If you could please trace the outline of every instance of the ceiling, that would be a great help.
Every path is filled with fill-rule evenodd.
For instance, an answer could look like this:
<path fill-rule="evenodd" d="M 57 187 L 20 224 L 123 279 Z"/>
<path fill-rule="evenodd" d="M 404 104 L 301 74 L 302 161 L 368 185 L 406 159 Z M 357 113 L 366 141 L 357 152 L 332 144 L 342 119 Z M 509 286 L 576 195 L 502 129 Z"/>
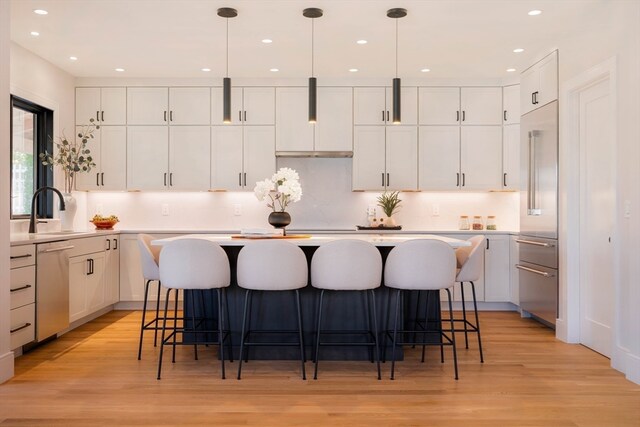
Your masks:
<path fill-rule="evenodd" d="M 315 74 L 319 77 L 358 77 L 371 78 L 393 76 L 395 68 L 395 21 L 386 17 L 386 10 L 395 7 L 407 8 L 408 16 L 399 20 L 399 76 L 407 78 L 508 78 L 507 68 L 523 69 L 542 53 L 554 48 L 560 38 L 586 27 L 585 23 L 592 22 L 608 7 L 605 0 L 350 0 L 11 0 L 11 35 L 15 42 L 77 77 L 148 77 L 165 78 L 222 77 L 225 72 L 225 19 L 215 15 L 218 7 L 235 7 L 239 16 L 229 20 L 229 72 L 232 77 L 307 77 L 310 73 L 311 21 L 301 15 L 305 7 L 318 7 L 324 10 L 324 16 L 315 20 Z M 532 17 L 526 12 L 538 8 L 544 13 Z M 43 16 L 34 13 L 33 9 L 46 9 L 49 13 Z M 367 45 L 356 44 L 359 39 L 368 40 Z M 271 44 L 261 43 L 266 38 L 274 40 Z M 514 48 L 526 49 L 521 53 L 513 53 Z M 39 32 L 37 37 L 30 35 L 31 30 Z M 359 69 L 357 73 L 348 72 L 352 68 Z"/>

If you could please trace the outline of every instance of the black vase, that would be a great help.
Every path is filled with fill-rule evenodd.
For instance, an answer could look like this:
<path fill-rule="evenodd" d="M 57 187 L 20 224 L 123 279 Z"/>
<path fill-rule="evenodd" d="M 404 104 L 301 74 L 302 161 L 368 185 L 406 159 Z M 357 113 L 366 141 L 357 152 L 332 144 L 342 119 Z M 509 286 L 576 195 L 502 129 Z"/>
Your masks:
<path fill-rule="evenodd" d="M 285 227 L 291 223 L 291 215 L 287 212 L 271 212 L 268 218 L 268 223 L 277 229 L 283 229 L 283 235 L 286 235 Z"/>

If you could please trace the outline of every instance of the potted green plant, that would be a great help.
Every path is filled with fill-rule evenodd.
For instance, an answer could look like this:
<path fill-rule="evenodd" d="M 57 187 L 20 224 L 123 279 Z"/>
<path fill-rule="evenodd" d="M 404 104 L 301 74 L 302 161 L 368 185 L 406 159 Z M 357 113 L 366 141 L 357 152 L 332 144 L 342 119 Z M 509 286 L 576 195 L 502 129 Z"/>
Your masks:
<path fill-rule="evenodd" d="M 399 209 L 402 201 L 399 197 L 399 191 L 385 192 L 377 198 L 378 206 L 380 206 L 384 212 L 385 216 L 382 220 L 383 226 L 388 227 L 393 227 L 397 225 L 393 216 Z"/>

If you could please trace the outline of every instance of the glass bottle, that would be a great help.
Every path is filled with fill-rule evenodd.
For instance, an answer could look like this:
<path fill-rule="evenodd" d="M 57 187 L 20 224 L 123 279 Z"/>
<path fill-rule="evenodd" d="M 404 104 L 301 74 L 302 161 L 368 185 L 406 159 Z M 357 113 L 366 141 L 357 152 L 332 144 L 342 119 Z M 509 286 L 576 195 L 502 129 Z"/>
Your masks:
<path fill-rule="evenodd" d="M 486 230 L 497 230 L 496 222 L 495 218 L 497 218 L 494 216 L 489 216 L 487 217 L 486 226 Z"/>
<path fill-rule="evenodd" d="M 475 231 L 482 230 L 484 229 L 484 225 L 483 223 L 482 216 L 474 216 L 473 219 L 472 225 L 472 229 Z"/>
<path fill-rule="evenodd" d="M 468 230 L 470 229 L 470 225 L 468 216 L 464 215 L 461 215 L 459 219 L 459 230 Z"/>

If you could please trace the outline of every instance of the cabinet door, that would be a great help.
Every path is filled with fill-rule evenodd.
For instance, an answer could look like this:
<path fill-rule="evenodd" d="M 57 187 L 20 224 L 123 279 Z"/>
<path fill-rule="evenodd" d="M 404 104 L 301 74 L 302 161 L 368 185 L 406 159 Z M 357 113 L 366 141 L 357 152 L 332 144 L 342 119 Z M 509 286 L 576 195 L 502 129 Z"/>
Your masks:
<path fill-rule="evenodd" d="M 89 264 L 86 256 L 69 257 L 69 321 L 72 322 L 83 317 L 88 313 L 87 306 L 87 294 L 86 277 L 89 271 Z"/>
<path fill-rule="evenodd" d="M 246 125 L 275 125 L 275 88 L 271 87 L 257 87 L 255 88 L 243 88 L 243 123 Z"/>
<path fill-rule="evenodd" d="M 102 128 L 94 131 L 93 134 L 94 138 L 89 138 L 87 141 L 86 148 L 90 150 L 90 155 L 96 166 L 92 168 L 90 172 L 86 173 L 78 173 L 76 176 L 76 190 L 95 190 L 100 189 L 100 175 L 102 162 L 101 153 L 101 135 L 104 130 Z M 76 126 L 75 139 L 78 144 L 81 142 L 78 134 L 82 132 L 84 126 Z"/>
<path fill-rule="evenodd" d="M 211 89 L 211 124 L 216 125 L 238 125 L 242 124 L 242 88 L 232 87 L 231 90 L 231 123 L 227 124 L 223 122 L 223 87 L 215 87 Z"/>
<path fill-rule="evenodd" d="M 315 144 L 314 146 L 316 151 L 353 151 L 353 89 L 344 87 L 318 87 L 317 112 L 318 120 L 315 126 Z"/>
<path fill-rule="evenodd" d="M 119 241 L 119 235 L 107 236 L 107 248 L 105 262 L 105 281 L 106 303 L 107 305 L 117 303 L 119 300 L 119 278 L 120 270 L 119 266 L 120 264 L 119 256 L 120 252 Z"/>
<path fill-rule="evenodd" d="M 401 89 L 401 125 L 418 125 L 418 87 L 402 87 Z M 393 116 L 393 105 L 392 88 L 387 87 L 386 90 L 386 109 L 390 114 L 388 123 L 391 124 Z"/>
<path fill-rule="evenodd" d="M 101 88 L 101 106 L 100 125 L 126 125 L 127 98 L 126 93 L 126 88 L 122 87 L 115 87 L 111 88 Z"/>
<path fill-rule="evenodd" d="M 386 181 L 385 168 L 385 126 L 363 126 L 354 128 L 354 151 L 352 163 L 353 167 L 353 177 L 352 186 L 353 190 L 384 190 Z"/>
<path fill-rule="evenodd" d="M 162 190 L 167 188 L 168 182 L 168 126 L 127 126 L 127 189 L 132 190 Z"/>
<path fill-rule="evenodd" d="M 211 181 L 210 188 L 216 190 L 242 190 L 242 176 L 243 130 L 243 126 L 212 126 L 211 131 Z"/>
<path fill-rule="evenodd" d="M 418 166 L 419 190 L 455 190 L 459 188 L 461 183 L 460 170 L 460 126 L 420 126 L 419 131 Z"/>
<path fill-rule="evenodd" d="M 168 89 L 165 87 L 136 87 L 134 88 L 128 88 L 127 97 L 127 121 L 128 125 L 160 125 L 168 123 Z"/>
<path fill-rule="evenodd" d="M 457 87 L 419 87 L 419 124 L 424 125 L 454 125 L 459 123 L 460 119 L 460 89 Z"/>
<path fill-rule="evenodd" d="M 379 87 L 357 87 L 353 89 L 354 91 L 354 125 L 382 125 L 386 123 L 387 115 L 385 96 L 385 88 Z"/>
<path fill-rule="evenodd" d="M 539 83 L 536 108 L 540 107 L 558 99 L 558 69 L 557 52 L 554 52 L 542 60 L 538 65 L 539 71 Z"/>
<path fill-rule="evenodd" d="M 248 126 L 243 129 L 244 148 L 243 159 L 243 185 L 246 190 L 253 191 L 256 182 L 269 178 L 276 172 L 275 147 L 275 130 L 273 126 Z"/>
<path fill-rule="evenodd" d="M 210 126 L 171 126 L 170 131 L 169 154 L 169 188 L 175 190 L 205 191 L 209 189 L 210 177 L 210 161 L 211 157 Z"/>
<path fill-rule="evenodd" d="M 99 124 L 101 107 L 100 96 L 100 88 L 76 88 L 76 114 L 75 119 L 76 125 L 90 125 L 90 119 L 94 119 L 94 124 Z"/>
<path fill-rule="evenodd" d="M 86 277 L 87 307 L 87 315 L 96 312 L 107 305 L 107 297 L 105 276 L 106 272 L 105 255 L 105 251 L 88 255 L 88 259 L 90 263 L 90 269 Z"/>
<path fill-rule="evenodd" d="M 519 245 L 516 241 L 518 238 L 518 236 L 510 236 L 510 250 L 509 255 L 510 261 L 509 266 L 510 276 L 509 274 L 510 286 L 510 297 L 509 301 L 517 306 L 521 305 L 520 304 L 519 297 L 519 270 L 515 266 L 519 261 Z"/>
<path fill-rule="evenodd" d="M 101 140 L 100 163 L 96 162 L 101 173 L 99 190 L 118 191 L 126 190 L 127 186 L 127 166 L 127 128 L 124 126 L 102 126 L 100 130 L 101 132 Z"/>
<path fill-rule="evenodd" d="M 172 125 L 210 125 L 211 110 L 210 89 L 207 87 L 173 87 L 169 89 L 169 120 Z"/>
<path fill-rule="evenodd" d="M 520 82 L 520 104 L 521 116 L 538 107 L 534 104 L 533 93 L 538 91 L 539 83 L 539 74 L 537 66 L 533 66 L 521 73 Z"/>
<path fill-rule="evenodd" d="M 417 127 L 413 126 L 388 126 L 386 129 L 386 186 L 388 190 L 416 190 L 418 183 L 418 175 L 417 156 L 418 152 L 417 131 Z"/>
<path fill-rule="evenodd" d="M 471 126 L 461 128 L 461 162 L 462 184 L 461 188 L 464 190 L 494 190 L 502 188 L 502 127 L 498 126 Z"/>
<path fill-rule="evenodd" d="M 520 123 L 520 85 L 513 85 L 511 86 L 507 86 L 503 88 L 503 124 L 507 125 Z"/>
<path fill-rule="evenodd" d="M 502 87 L 462 87 L 461 93 L 462 125 L 501 125 L 503 121 L 502 100 Z"/>
<path fill-rule="evenodd" d="M 517 123 L 513 125 L 508 125 L 503 127 L 503 184 L 503 189 L 516 191 L 519 189 L 520 167 L 520 127 Z"/>
<path fill-rule="evenodd" d="M 276 151 L 314 151 L 314 125 L 309 123 L 308 118 L 308 89 L 300 87 L 284 87 L 280 88 L 276 88 Z"/>
<path fill-rule="evenodd" d="M 510 274 L 510 259 L 509 255 L 510 249 L 510 240 L 509 236 L 487 236 L 485 251 L 485 286 L 484 290 L 485 296 L 485 301 L 496 302 L 506 302 L 510 301 L 510 284 L 509 280 Z"/>

